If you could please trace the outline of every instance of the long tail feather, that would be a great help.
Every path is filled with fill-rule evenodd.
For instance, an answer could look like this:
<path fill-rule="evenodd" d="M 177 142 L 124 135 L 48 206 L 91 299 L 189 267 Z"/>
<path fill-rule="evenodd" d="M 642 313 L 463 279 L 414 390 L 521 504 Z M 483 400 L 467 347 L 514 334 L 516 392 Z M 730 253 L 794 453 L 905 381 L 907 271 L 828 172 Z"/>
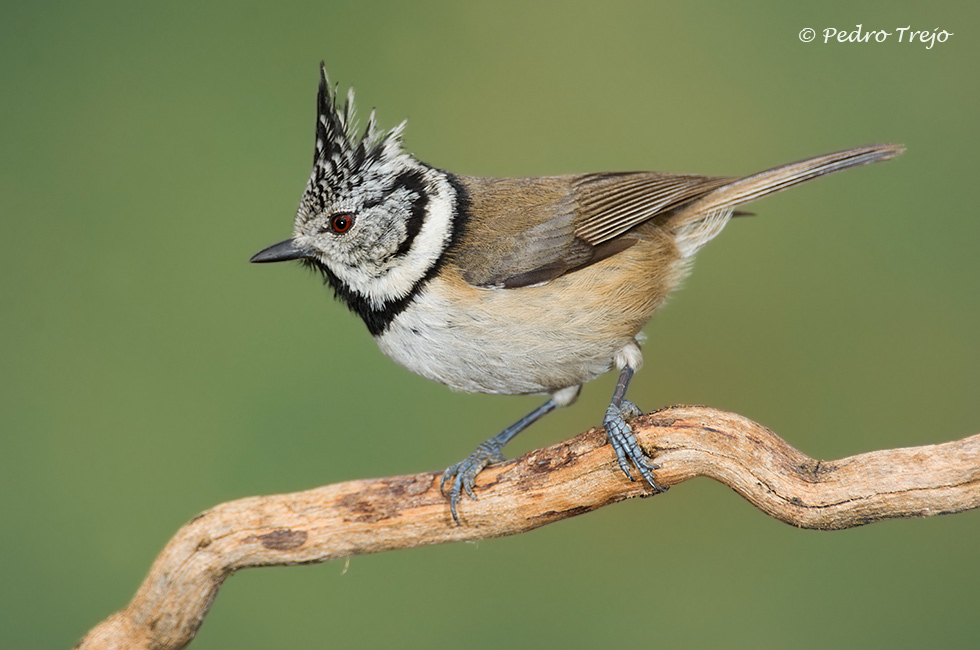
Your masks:
<path fill-rule="evenodd" d="M 856 166 L 893 158 L 905 150 L 901 145 L 881 144 L 867 146 L 823 155 L 784 165 L 743 178 L 723 186 L 677 209 L 669 222 L 677 234 L 679 247 L 685 257 L 692 255 L 718 233 L 730 217 L 735 207 L 820 176 Z"/>

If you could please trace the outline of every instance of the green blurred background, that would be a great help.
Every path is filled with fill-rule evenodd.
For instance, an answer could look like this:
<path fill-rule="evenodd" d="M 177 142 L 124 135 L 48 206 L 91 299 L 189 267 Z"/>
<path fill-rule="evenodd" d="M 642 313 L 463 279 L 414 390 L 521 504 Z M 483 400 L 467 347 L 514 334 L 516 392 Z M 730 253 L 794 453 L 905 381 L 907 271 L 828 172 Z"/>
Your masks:
<path fill-rule="evenodd" d="M 903 142 L 909 149 L 901 158 L 802 186 L 751 206 L 759 217 L 739 220 L 702 252 L 692 278 L 648 328 L 647 364 L 630 393 L 645 410 L 672 403 L 700 403 L 744 413 L 817 458 L 836 458 L 876 449 L 941 442 L 979 432 L 980 327 L 978 186 L 980 15 L 974 3 L 716 3 L 324 2 L 306 3 L 4 3 L 0 17 L 2 384 L 0 647 L 69 648 L 92 626 L 127 603 L 162 545 L 195 513 L 235 497 L 299 490 L 348 479 L 440 470 L 538 403 L 538 399 L 455 394 L 397 367 L 377 350 L 364 328 L 312 275 L 294 266 L 250 267 L 248 256 L 287 235 L 311 162 L 317 65 L 323 58 L 334 81 L 357 88 L 363 116 L 374 105 L 387 128 L 408 117 L 407 148 L 434 166 L 482 176 L 643 169 L 741 175 L 807 156 L 872 142 Z M 244 571 L 226 582 L 193 648 L 465 646 L 816 648 L 916 647 L 975 648 L 980 640 L 980 513 L 888 522 L 831 534 L 798 530 L 767 518 L 722 485 L 703 479 L 678 486 L 664 497 L 625 503 L 517 537 L 367 556 L 324 565 Z M 543 421 L 508 448 L 511 457 L 598 424 L 614 383 L 610 375 L 588 386 L 578 404 Z M 801 28 L 945 29 L 956 34 L 943 45 L 800 43 Z"/>

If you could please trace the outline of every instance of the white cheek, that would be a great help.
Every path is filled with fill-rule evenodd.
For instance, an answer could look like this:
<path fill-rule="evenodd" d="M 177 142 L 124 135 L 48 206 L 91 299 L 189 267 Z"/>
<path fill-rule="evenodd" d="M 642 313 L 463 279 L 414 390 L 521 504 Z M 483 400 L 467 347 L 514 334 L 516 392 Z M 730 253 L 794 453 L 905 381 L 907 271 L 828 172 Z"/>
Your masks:
<path fill-rule="evenodd" d="M 452 232 L 453 207 L 455 202 L 455 192 L 446 178 L 434 171 L 424 170 L 435 192 L 429 197 L 422 227 L 408 252 L 392 261 L 388 267 L 380 268 L 356 259 L 343 247 L 334 242 L 333 246 L 322 248 L 333 253 L 332 259 L 323 260 L 333 273 L 354 291 L 369 300 L 373 308 L 382 309 L 386 304 L 407 296 L 438 260 L 447 245 Z M 356 224 L 349 234 L 357 236 Z M 380 247 L 387 253 L 387 247 L 379 243 Z"/>

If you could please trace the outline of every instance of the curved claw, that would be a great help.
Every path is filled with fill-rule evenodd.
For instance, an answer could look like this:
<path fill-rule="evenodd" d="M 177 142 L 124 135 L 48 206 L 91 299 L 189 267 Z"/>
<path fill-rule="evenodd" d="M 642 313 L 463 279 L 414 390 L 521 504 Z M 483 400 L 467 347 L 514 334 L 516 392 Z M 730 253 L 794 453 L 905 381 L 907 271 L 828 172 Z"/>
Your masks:
<path fill-rule="evenodd" d="M 628 467 L 632 463 L 651 487 L 660 492 L 666 491 L 666 487 L 659 485 L 656 481 L 651 470 L 659 469 L 660 465 L 652 461 L 640 447 L 632 430 L 625 421 L 625 415 L 633 416 L 639 410 L 630 402 L 624 401 L 622 407 L 611 406 L 607 409 L 604 425 L 611 444 L 616 454 L 619 466 L 631 481 L 635 481 Z"/>
<path fill-rule="evenodd" d="M 471 499 L 478 500 L 473 490 L 476 477 L 487 465 L 505 460 L 501 451 L 502 445 L 498 446 L 489 441 L 479 445 L 475 451 L 462 461 L 451 466 L 444 471 L 441 481 L 440 489 L 445 497 L 445 485 L 452 479 L 452 486 L 448 496 L 452 516 L 455 523 L 460 525 L 457 509 L 458 504 L 464 490 Z"/>
<path fill-rule="evenodd" d="M 461 463 L 457 463 L 447 468 L 443 473 L 441 478 L 440 487 L 440 491 L 443 496 L 447 496 L 445 491 L 445 487 L 448 481 L 454 476 L 455 476 Z"/>

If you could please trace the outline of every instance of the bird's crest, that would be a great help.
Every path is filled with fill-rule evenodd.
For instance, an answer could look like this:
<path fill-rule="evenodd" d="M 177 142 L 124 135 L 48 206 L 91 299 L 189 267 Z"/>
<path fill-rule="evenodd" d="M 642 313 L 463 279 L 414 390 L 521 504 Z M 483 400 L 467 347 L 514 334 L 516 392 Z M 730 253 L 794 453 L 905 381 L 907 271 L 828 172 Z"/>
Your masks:
<path fill-rule="evenodd" d="M 358 125 L 356 120 L 353 88 L 349 89 L 342 107 L 338 101 L 338 88 L 329 84 L 324 65 L 321 61 L 321 76 L 317 100 L 316 143 L 313 170 L 307 191 L 309 199 L 318 199 L 315 203 L 323 203 L 344 189 L 370 180 L 391 170 L 393 165 L 404 165 L 411 156 L 402 150 L 401 138 L 405 122 L 386 132 L 378 129 L 374 109 L 370 114 L 365 129 L 358 134 Z"/>

